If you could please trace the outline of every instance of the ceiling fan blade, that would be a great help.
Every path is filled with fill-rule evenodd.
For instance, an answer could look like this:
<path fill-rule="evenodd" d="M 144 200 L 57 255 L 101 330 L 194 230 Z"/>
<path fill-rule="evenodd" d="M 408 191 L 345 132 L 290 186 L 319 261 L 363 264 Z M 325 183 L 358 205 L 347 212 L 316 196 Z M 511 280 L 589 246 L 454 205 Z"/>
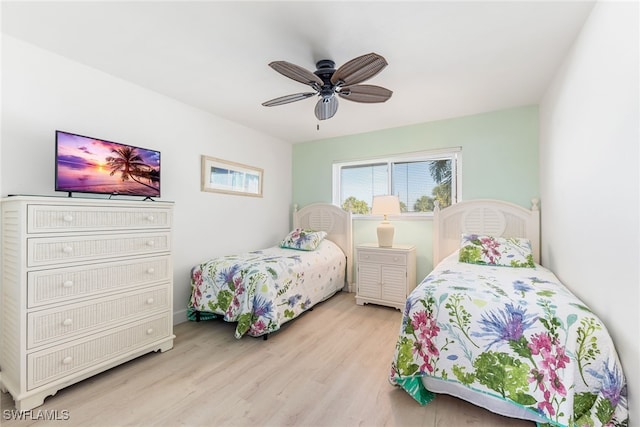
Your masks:
<path fill-rule="evenodd" d="M 349 86 L 342 87 L 338 93 L 341 98 L 356 102 L 365 103 L 378 103 L 387 101 L 391 96 L 393 92 L 390 90 L 383 87 L 372 85 L 355 85 Z"/>
<path fill-rule="evenodd" d="M 262 105 L 268 107 L 272 106 L 276 106 L 285 104 L 305 99 L 318 94 L 315 92 L 307 92 L 305 93 L 300 93 L 282 96 L 268 101 L 263 102 Z"/>
<path fill-rule="evenodd" d="M 323 81 L 318 76 L 302 67 L 296 65 L 285 61 L 274 61 L 269 64 L 270 67 L 283 75 L 301 83 L 309 85 L 315 88 L 323 85 Z"/>
<path fill-rule="evenodd" d="M 334 95 L 330 95 L 332 96 L 322 98 L 317 101 L 315 108 L 315 113 L 316 117 L 320 120 L 325 120 L 330 118 L 334 116 L 337 111 L 338 107 L 338 99 Z"/>
<path fill-rule="evenodd" d="M 385 58 L 375 53 L 370 53 L 353 59 L 349 61 L 337 69 L 331 78 L 331 82 L 335 85 L 353 85 L 364 81 L 372 77 L 377 74 L 388 65 Z"/>

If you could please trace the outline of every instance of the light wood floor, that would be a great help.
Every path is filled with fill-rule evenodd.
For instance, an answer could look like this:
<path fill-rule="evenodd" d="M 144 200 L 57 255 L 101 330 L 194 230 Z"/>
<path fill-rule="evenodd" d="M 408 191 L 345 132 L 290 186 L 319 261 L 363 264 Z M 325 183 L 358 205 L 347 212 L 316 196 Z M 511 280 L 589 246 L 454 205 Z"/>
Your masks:
<path fill-rule="evenodd" d="M 402 390 L 389 384 L 387 378 L 401 319 L 400 311 L 374 305 L 356 306 L 353 294 L 340 293 L 271 335 L 267 341 L 249 337 L 237 340 L 233 337 L 234 325 L 219 321 L 187 322 L 175 326 L 176 341 L 173 349 L 164 353 L 152 353 L 69 387 L 46 399 L 44 405 L 33 410 L 32 418 L 41 410 L 56 411 L 61 416 L 67 413 L 69 419 L 64 421 L 11 420 L 8 415 L 14 407 L 11 395 L 2 393 L 0 423 L 6 427 L 34 425 L 79 426 L 347 426 L 420 426 L 456 427 L 460 426 L 533 427 L 534 423 L 505 418 L 442 394 L 424 408 Z"/>

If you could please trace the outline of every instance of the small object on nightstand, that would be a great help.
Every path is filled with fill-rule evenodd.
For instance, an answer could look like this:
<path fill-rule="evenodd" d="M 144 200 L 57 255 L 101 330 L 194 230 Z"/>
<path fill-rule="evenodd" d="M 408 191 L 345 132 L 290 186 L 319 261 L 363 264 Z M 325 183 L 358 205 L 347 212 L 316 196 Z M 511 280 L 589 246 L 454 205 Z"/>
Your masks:
<path fill-rule="evenodd" d="M 382 196 L 374 196 L 373 200 L 372 211 L 372 215 L 383 215 L 383 221 L 377 226 L 378 246 L 381 247 L 393 247 L 394 227 L 388 220 L 387 215 L 399 215 L 401 212 L 398 197 L 393 195 L 384 195 Z"/>
<path fill-rule="evenodd" d="M 409 245 L 397 245 L 386 248 L 379 247 L 377 243 L 357 245 L 357 283 L 356 304 L 361 305 L 371 303 L 393 307 L 403 311 L 407 297 L 416 286 L 416 255 L 415 246 Z"/>

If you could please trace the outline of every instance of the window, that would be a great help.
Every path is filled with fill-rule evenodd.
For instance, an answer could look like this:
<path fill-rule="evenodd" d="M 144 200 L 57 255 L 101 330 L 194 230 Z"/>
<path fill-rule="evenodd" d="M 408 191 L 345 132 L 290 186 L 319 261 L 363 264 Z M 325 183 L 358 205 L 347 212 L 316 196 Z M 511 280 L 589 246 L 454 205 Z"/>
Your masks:
<path fill-rule="evenodd" d="M 440 207 L 445 207 L 457 202 L 460 194 L 461 152 L 459 148 L 442 151 L 415 153 L 399 157 L 348 162 L 333 163 L 333 202 L 355 214 L 369 214 L 370 212 L 374 195 L 391 194 L 399 196 L 402 213 L 428 213 L 433 211 L 435 201 L 439 201 Z"/>

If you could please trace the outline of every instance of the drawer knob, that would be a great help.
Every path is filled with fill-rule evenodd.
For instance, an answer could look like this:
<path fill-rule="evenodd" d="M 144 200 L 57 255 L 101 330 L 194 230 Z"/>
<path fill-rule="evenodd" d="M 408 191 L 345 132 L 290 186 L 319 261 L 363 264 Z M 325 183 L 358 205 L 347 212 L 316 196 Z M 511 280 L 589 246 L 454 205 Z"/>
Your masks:
<path fill-rule="evenodd" d="M 66 247 L 63 247 L 62 251 L 67 254 L 71 254 L 73 251 L 73 247 L 69 246 L 64 246 Z"/>
<path fill-rule="evenodd" d="M 66 365 L 70 364 L 73 360 L 74 359 L 70 356 L 65 357 L 62 361 L 62 364 Z"/>
<path fill-rule="evenodd" d="M 146 300 L 146 304 L 150 305 L 154 303 L 154 298 L 151 297 Z"/>
<path fill-rule="evenodd" d="M 72 222 L 74 218 L 72 215 L 71 215 L 68 214 L 63 216 L 63 221 L 66 222 Z"/>
<path fill-rule="evenodd" d="M 152 215 L 147 215 L 146 218 L 146 220 L 150 221 L 154 221 L 154 216 Z"/>
<path fill-rule="evenodd" d="M 150 240 L 146 242 L 147 246 L 154 246 L 155 242 L 152 240 Z"/>
<path fill-rule="evenodd" d="M 62 324 L 65 326 L 70 326 L 74 323 L 73 322 L 71 318 L 68 318 L 64 320 Z"/>
<path fill-rule="evenodd" d="M 400 259 L 398 257 L 394 257 L 394 261 L 398 261 Z"/>
<path fill-rule="evenodd" d="M 153 274 L 155 271 L 155 269 L 151 267 L 147 269 L 147 273 L 149 274 Z"/>
<path fill-rule="evenodd" d="M 150 328 L 146 330 L 146 334 L 148 335 L 152 335 L 154 331 L 154 329 L 152 328 Z"/>
<path fill-rule="evenodd" d="M 73 281 L 69 280 L 68 280 L 64 282 L 62 286 L 65 288 L 69 288 L 73 287 Z"/>

